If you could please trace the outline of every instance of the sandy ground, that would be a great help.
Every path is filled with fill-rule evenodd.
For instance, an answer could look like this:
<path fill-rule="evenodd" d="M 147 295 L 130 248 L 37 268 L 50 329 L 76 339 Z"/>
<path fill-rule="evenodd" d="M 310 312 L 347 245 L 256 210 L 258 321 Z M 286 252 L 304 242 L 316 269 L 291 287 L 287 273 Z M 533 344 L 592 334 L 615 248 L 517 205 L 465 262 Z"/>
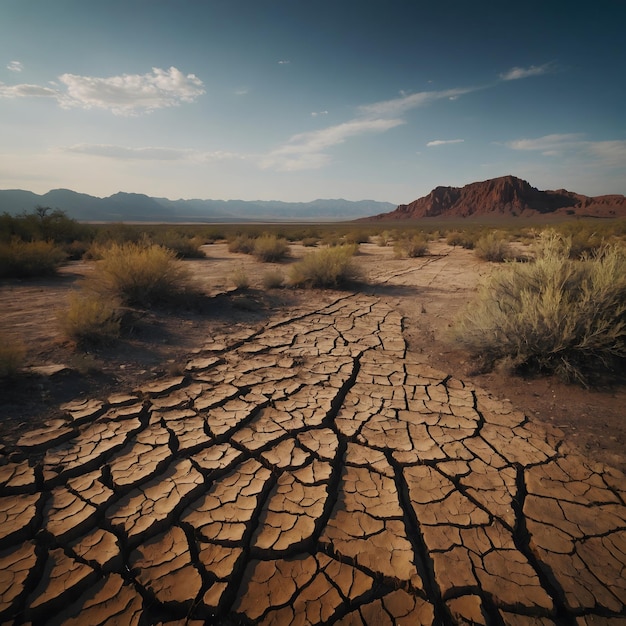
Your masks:
<path fill-rule="evenodd" d="M 76 262 L 64 266 L 57 278 L 29 281 L 5 280 L 0 283 L 0 333 L 20 338 L 26 347 L 28 366 L 64 364 L 70 369 L 54 376 L 26 375 L 17 381 L 0 383 L 0 439 L 8 454 L 20 433 L 56 415 L 62 403 L 82 397 L 105 397 L 115 390 L 133 389 L 144 382 L 179 371 L 193 352 L 213 336 L 249 328 L 259 328 L 270 319 L 313 302 L 320 304 L 332 297 L 328 291 L 263 290 L 262 275 L 272 268 L 286 272 L 288 264 L 308 251 L 294 243 L 290 260 L 280 264 L 263 264 L 246 255 L 229 253 L 224 243 L 205 246 L 206 260 L 185 261 L 207 298 L 201 307 L 191 310 L 155 311 L 139 314 L 131 331 L 113 346 L 82 353 L 62 336 L 58 320 L 66 305 L 67 296 L 91 269 L 90 263 Z M 355 289 L 376 296 L 402 314 L 404 332 L 410 351 L 432 366 L 482 388 L 497 397 L 508 399 L 531 419 L 557 426 L 566 433 L 566 444 L 593 458 L 626 471 L 626 389 L 590 390 L 564 384 L 551 377 L 526 379 L 499 372 L 478 375 L 468 355 L 447 340 L 447 333 L 455 317 L 471 299 L 479 283 L 495 266 L 478 260 L 472 252 L 440 242 L 431 245 L 430 256 L 414 259 L 395 259 L 392 249 L 362 243 L 357 260 L 364 279 Z M 243 269 L 252 283 L 248 292 L 233 292 L 232 274 Z"/>

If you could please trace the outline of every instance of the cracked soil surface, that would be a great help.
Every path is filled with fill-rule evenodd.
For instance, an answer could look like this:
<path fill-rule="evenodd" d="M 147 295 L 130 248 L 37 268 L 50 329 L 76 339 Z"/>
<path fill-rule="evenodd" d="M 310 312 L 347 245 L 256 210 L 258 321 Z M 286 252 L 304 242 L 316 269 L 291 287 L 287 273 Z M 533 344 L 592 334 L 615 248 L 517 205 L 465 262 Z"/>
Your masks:
<path fill-rule="evenodd" d="M 179 372 L 117 385 L 102 396 L 86 393 L 53 411 L 48 422 L 9 431 L 0 472 L 0 624 L 369 624 L 621 625 L 626 623 L 626 480 L 620 471 L 583 452 L 560 430 L 452 372 L 440 369 L 442 344 L 419 340 L 444 328 L 457 301 L 464 302 L 482 270 L 463 250 L 414 260 L 378 262 L 374 248 L 365 248 L 368 286 L 359 292 L 309 293 L 291 306 L 242 322 L 200 328 Z M 431 293 L 444 279 L 450 287 L 447 299 L 435 299 Z M 475 269 L 471 280 L 459 274 L 459 258 Z"/>

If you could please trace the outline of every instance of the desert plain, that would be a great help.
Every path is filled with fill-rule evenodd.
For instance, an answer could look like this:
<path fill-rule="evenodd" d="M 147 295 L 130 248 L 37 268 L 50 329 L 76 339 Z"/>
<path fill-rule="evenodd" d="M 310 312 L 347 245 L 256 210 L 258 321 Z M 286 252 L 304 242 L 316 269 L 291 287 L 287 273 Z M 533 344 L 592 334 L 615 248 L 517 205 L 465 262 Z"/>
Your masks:
<path fill-rule="evenodd" d="M 206 297 L 199 308 L 137 313 L 130 331 L 115 345 L 79 353 L 60 333 L 58 322 L 68 295 L 92 269 L 88 262 L 71 262 L 54 279 L 1 282 L 0 331 L 22 337 L 32 373 L 3 390 L 0 464 L 0 623 L 52 624 L 625 624 L 626 618 L 626 437 L 624 388 L 582 389 L 548 377 L 522 378 L 503 371 L 484 373 L 447 338 L 451 324 L 495 266 L 440 240 L 425 257 L 397 259 L 391 248 L 363 243 L 355 260 L 362 274 L 358 283 L 342 290 L 264 289 L 263 274 L 270 268 L 283 271 L 306 250 L 292 243 L 290 261 L 269 265 L 230 251 L 224 242 L 204 246 L 207 259 L 186 261 Z M 232 275 L 244 271 L 251 281 L 248 290 L 233 290 Z"/>

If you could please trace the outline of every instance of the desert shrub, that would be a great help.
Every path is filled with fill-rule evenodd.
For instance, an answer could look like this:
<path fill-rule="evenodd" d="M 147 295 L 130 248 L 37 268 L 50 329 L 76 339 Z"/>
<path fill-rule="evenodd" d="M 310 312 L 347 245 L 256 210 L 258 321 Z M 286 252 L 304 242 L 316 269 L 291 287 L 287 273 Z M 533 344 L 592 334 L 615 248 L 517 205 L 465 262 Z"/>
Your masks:
<path fill-rule="evenodd" d="M 358 230 L 352 231 L 345 233 L 344 242 L 348 244 L 355 244 L 368 243 L 370 239 L 369 233 L 362 231 Z"/>
<path fill-rule="evenodd" d="M 495 273 L 454 328 L 454 339 L 482 360 L 487 369 L 499 361 L 505 361 L 515 368 L 554 372 L 565 379 L 585 384 L 623 365 L 626 359 L 626 251 L 618 245 L 606 246 L 581 260 L 570 260 L 570 241 L 551 230 L 541 234 L 535 250 L 535 261 L 528 263 L 510 263 Z"/>
<path fill-rule="evenodd" d="M 59 316 L 59 323 L 66 336 L 80 344 L 99 344 L 109 343 L 119 336 L 120 330 L 120 320 L 119 309 L 114 300 L 92 292 L 86 292 L 74 292 L 70 294 L 67 307 Z"/>
<path fill-rule="evenodd" d="M 205 254 L 200 248 L 203 242 L 202 239 L 181 234 L 173 230 L 167 230 L 154 233 L 150 238 L 153 243 L 162 246 L 171 250 L 180 258 L 205 258 Z"/>
<path fill-rule="evenodd" d="M 284 275 L 281 271 L 277 270 L 269 270 L 263 274 L 262 281 L 264 288 L 269 289 L 276 289 L 282 287 L 285 279 Z"/>
<path fill-rule="evenodd" d="M 54 274 L 66 257 L 65 252 L 52 242 L 40 241 L 23 241 L 14 239 L 8 243 L 0 244 L 0 277 L 34 277 Z"/>
<path fill-rule="evenodd" d="M 309 237 L 304 237 L 302 240 L 302 245 L 305 247 L 315 247 L 317 244 L 320 238 L 311 236 Z"/>
<path fill-rule="evenodd" d="M 387 247 L 392 240 L 392 236 L 390 232 L 391 231 L 385 230 L 378 236 L 378 245 L 381 247 Z"/>
<path fill-rule="evenodd" d="M 408 257 L 413 258 L 424 256 L 428 254 L 429 250 L 428 242 L 424 236 L 420 234 L 421 235 L 414 235 L 409 238 L 401 239 L 394 244 L 394 255 L 398 258 Z"/>
<path fill-rule="evenodd" d="M 102 252 L 102 258 L 96 264 L 93 274 L 90 278 L 88 286 L 100 294 L 119 298 L 122 303 L 143 306 L 149 306 L 154 304 L 172 302 L 191 295 L 193 291 L 190 274 L 183 262 L 178 259 L 173 251 L 154 244 L 148 245 L 126 243 L 124 244 L 113 244 Z"/>
<path fill-rule="evenodd" d="M 474 250 L 476 255 L 481 259 L 494 262 L 503 262 L 513 258 L 513 253 L 510 244 L 503 234 L 497 231 L 491 231 L 479 237 L 475 243 Z"/>
<path fill-rule="evenodd" d="M 14 376 L 23 365 L 26 353 L 25 349 L 22 343 L 17 340 L 8 337 L 4 335 L 0 335 L 0 378 L 5 378 Z"/>
<path fill-rule="evenodd" d="M 252 254 L 254 250 L 255 243 L 255 239 L 246 234 L 235 236 L 235 237 L 229 240 L 228 244 L 228 248 L 229 252 L 235 253 Z"/>
<path fill-rule="evenodd" d="M 241 267 L 235 270 L 231 276 L 232 281 L 236 289 L 241 290 L 247 290 L 250 286 L 250 282 L 249 277 L 244 268 Z"/>
<path fill-rule="evenodd" d="M 254 241 L 253 255 L 259 260 L 265 262 L 276 262 L 288 256 L 289 250 L 289 244 L 286 239 L 277 237 L 273 235 L 263 235 Z"/>
<path fill-rule="evenodd" d="M 291 284 L 295 286 L 316 287 L 336 287 L 341 286 L 358 277 L 358 273 L 353 258 L 358 249 L 358 245 L 342 245 L 333 247 L 325 248 L 307 254 L 302 259 L 291 266 L 289 276 Z"/>

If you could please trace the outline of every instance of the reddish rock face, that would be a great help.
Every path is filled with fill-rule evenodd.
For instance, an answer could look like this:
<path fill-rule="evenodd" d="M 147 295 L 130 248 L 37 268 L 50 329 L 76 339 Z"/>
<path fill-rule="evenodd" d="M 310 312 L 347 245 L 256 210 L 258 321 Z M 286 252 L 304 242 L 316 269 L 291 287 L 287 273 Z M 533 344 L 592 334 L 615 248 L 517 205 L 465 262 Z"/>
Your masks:
<path fill-rule="evenodd" d="M 369 220 L 412 219 L 434 217 L 457 217 L 500 216 L 504 217 L 533 216 L 548 214 L 605 217 L 626 217 L 626 197 L 619 195 L 609 195 L 594 197 L 588 197 L 562 189 L 554 191 L 540 191 L 525 181 L 511 175 L 469 184 L 461 188 L 455 187 L 437 187 L 426 196 L 405 205 L 401 205 L 393 212 L 377 215 Z"/>

